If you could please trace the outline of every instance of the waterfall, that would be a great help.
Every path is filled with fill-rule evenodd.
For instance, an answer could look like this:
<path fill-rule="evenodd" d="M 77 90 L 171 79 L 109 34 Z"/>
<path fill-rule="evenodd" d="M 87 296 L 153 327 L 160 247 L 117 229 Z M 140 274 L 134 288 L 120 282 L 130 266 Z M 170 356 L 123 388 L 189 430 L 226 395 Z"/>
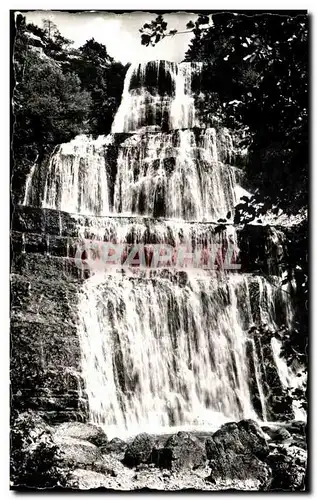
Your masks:
<path fill-rule="evenodd" d="M 36 205 L 39 198 L 41 207 L 88 215 L 104 215 L 117 214 L 172 218 L 183 220 L 203 220 L 216 221 L 232 211 L 237 201 L 239 169 L 234 166 L 236 153 L 231 134 L 226 128 L 198 128 L 192 88 L 195 79 L 199 81 L 200 63 L 171 63 L 163 60 L 131 65 L 126 74 L 122 100 L 114 120 L 111 134 L 94 139 L 88 136 L 80 135 L 68 143 L 60 145 L 50 157 L 48 164 L 38 165 L 38 169 L 33 168 L 28 177 L 24 204 Z M 37 179 L 40 169 L 44 170 L 44 182 L 38 184 Z M 116 174 L 114 180 L 112 176 L 114 170 Z M 37 190 L 37 196 L 31 196 Z"/>
<path fill-rule="evenodd" d="M 221 278 L 193 277 L 188 272 L 186 284 L 172 282 L 161 274 L 152 279 L 123 278 L 98 273 L 86 281 L 80 295 L 80 317 L 79 332 L 83 350 L 83 369 L 86 380 L 92 421 L 105 427 L 110 434 L 117 435 L 136 433 L 141 429 L 150 432 L 157 432 L 174 426 L 196 428 L 219 424 L 227 419 L 256 418 L 250 395 L 247 360 L 245 348 L 246 332 L 253 322 L 249 283 L 252 278 L 236 275 Z M 272 291 L 271 287 L 260 278 L 255 278 L 258 285 Z M 270 303 L 269 316 L 273 314 L 274 304 Z"/>
<path fill-rule="evenodd" d="M 103 151 L 104 145 L 109 143 L 108 138 L 99 137 L 97 140 L 90 140 L 85 136 L 78 136 L 72 141 L 66 144 L 62 144 L 56 153 L 51 157 L 44 191 L 43 208 L 56 208 L 67 211 L 77 213 L 105 215 L 109 213 L 108 190 L 108 185 L 106 165 Z"/>
<path fill-rule="evenodd" d="M 143 127 L 156 126 L 165 126 L 168 130 L 198 127 L 199 123 L 196 117 L 192 87 L 193 76 L 199 73 L 201 63 L 184 63 L 178 64 L 165 61 L 153 61 L 130 66 L 126 75 L 121 103 L 112 127 L 112 133 L 129 132 L 134 132 Z"/>
<path fill-rule="evenodd" d="M 220 269 L 195 271 L 191 265 L 172 269 L 141 270 L 130 275 L 118 265 L 119 269 L 91 265 L 100 258 L 98 245 L 103 242 L 123 245 L 126 250 L 133 244 L 152 245 L 158 243 L 170 245 L 177 251 L 183 246 L 188 253 L 212 245 L 220 245 L 222 254 L 229 244 L 237 245 L 236 231 L 233 225 L 219 231 L 216 223 L 219 218 L 229 217 L 237 201 L 239 170 L 235 166 L 236 153 L 230 130 L 199 127 L 192 89 L 195 78 L 199 78 L 199 64 L 154 61 L 130 66 L 126 75 L 122 99 L 109 136 L 96 139 L 80 135 L 68 144 L 63 144 L 52 154 L 46 167 L 44 187 L 38 196 L 40 206 L 76 213 L 79 238 L 93 242 L 93 250 L 87 250 L 86 257 L 90 263 L 90 277 L 85 280 L 78 294 L 78 331 L 82 354 L 82 367 L 92 422 L 105 426 L 108 435 L 131 435 L 141 431 L 156 432 L 170 428 L 192 428 L 216 426 L 224 421 L 246 417 L 265 419 L 267 414 L 265 389 L 255 342 L 247 335 L 251 326 L 264 324 L 273 331 L 282 321 L 288 325 L 292 320 L 292 308 L 277 275 L 267 279 Z M 266 250 L 272 257 L 280 255 L 283 246 L 281 233 L 273 230 Z M 260 399 L 261 413 L 254 407 L 252 375 Z M 251 374 L 247 348 L 251 343 L 254 354 L 255 371 Z M 33 169 L 27 181 L 27 191 L 36 189 L 32 182 Z M 273 274 L 279 274 L 273 258 L 270 267 Z M 275 359 L 279 357 L 277 346 L 273 344 Z M 29 204 L 31 197 L 26 193 L 25 202 Z M 279 363 L 281 378 L 284 372 Z"/>
<path fill-rule="evenodd" d="M 52 154 L 46 167 L 44 188 L 40 194 L 35 192 L 38 187 L 35 177 L 37 173 L 34 164 L 27 179 L 24 203 L 26 205 L 34 205 L 31 201 L 39 195 L 42 208 L 51 208 L 66 211 L 72 213 L 77 213 L 97 215 L 109 215 L 109 194 L 107 168 L 105 157 L 105 147 L 111 143 L 111 137 L 100 136 L 96 140 L 81 134 L 68 143 L 61 144 Z"/>
<path fill-rule="evenodd" d="M 129 214 L 138 213 L 152 216 L 192 220 L 216 220 L 224 216 L 232 210 L 236 202 L 235 188 L 236 184 L 235 169 L 220 161 L 220 148 L 225 139 L 225 130 L 217 134 L 213 128 L 202 131 L 196 139 L 194 131 L 189 130 L 180 130 L 170 134 L 158 133 L 151 133 L 144 136 L 135 135 L 125 141 L 121 146 L 117 162 L 117 174 L 114 195 L 114 208 L 117 213 Z M 230 157 L 229 147 L 226 155 L 222 152 L 222 156 Z"/>
<path fill-rule="evenodd" d="M 33 177 L 36 170 L 38 158 L 38 153 L 36 157 L 36 158 L 31 168 L 29 173 L 26 178 L 25 191 L 23 203 L 23 205 L 31 205 L 32 199 L 32 191 L 33 187 L 32 182 Z"/>
<path fill-rule="evenodd" d="M 288 366 L 284 359 L 280 355 L 282 345 L 280 341 L 273 337 L 271 341 L 274 358 L 279 374 L 281 382 L 285 388 L 289 387 L 294 388 L 303 388 L 305 383 L 307 382 L 307 377 L 303 370 L 301 366 Z M 299 405 L 298 401 L 294 400 L 292 404 L 293 404 L 294 415 L 297 420 L 306 421 L 306 414 L 304 409 Z M 298 377 L 299 373 L 302 376 Z"/>
<path fill-rule="evenodd" d="M 50 208 L 88 215 L 140 215 L 188 220 L 200 220 L 216 221 L 227 216 L 233 209 L 237 201 L 237 168 L 232 165 L 234 161 L 234 149 L 231 136 L 227 129 L 216 130 L 212 128 L 194 130 L 186 129 L 165 133 L 152 131 L 123 138 L 117 146 L 117 156 L 115 160 L 116 176 L 114 186 L 113 200 L 110 189 L 115 135 L 101 136 L 96 140 L 86 136 L 78 136 L 69 143 L 60 145 L 50 158 L 48 166 L 45 165 L 45 180 L 43 189 L 39 196 L 42 208 Z M 30 194 L 36 190 L 36 170 L 32 169 L 27 181 L 26 195 L 24 204 L 32 205 Z"/>

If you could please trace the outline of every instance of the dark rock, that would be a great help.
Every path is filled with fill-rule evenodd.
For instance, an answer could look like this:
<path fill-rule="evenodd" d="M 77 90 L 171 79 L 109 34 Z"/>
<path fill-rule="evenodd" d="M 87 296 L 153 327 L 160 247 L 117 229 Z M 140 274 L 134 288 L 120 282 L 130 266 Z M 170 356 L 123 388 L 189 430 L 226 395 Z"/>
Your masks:
<path fill-rule="evenodd" d="M 42 487 L 43 488 L 56 486 L 60 479 L 60 475 L 58 466 L 61 459 L 61 453 L 53 438 L 53 433 L 51 427 L 46 424 L 41 417 L 34 412 L 28 412 L 22 413 L 12 422 L 10 435 L 11 441 L 11 454 L 10 458 L 11 480 L 14 486 Z"/>
<path fill-rule="evenodd" d="M 76 259 L 68 258 L 61 258 L 54 256 L 38 254 L 13 254 L 11 269 L 11 272 L 16 274 L 23 275 L 26 277 L 31 278 L 35 276 L 40 276 L 41 280 L 54 281 L 54 285 L 56 282 L 57 275 L 60 282 L 62 279 L 66 283 L 81 283 L 83 278 L 82 266 L 78 267 L 78 262 Z"/>
<path fill-rule="evenodd" d="M 77 413 L 78 419 L 87 418 L 87 402 L 80 373 L 81 369 L 79 341 L 75 325 L 62 321 L 64 317 L 72 318 L 69 307 L 65 305 L 73 287 L 67 288 L 66 283 L 62 286 L 49 286 L 45 283 L 34 280 L 29 284 L 33 294 L 33 300 L 26 294 L 23 308 L 18 301 L 13 300 L 11 327 L 11 357 L 10 376 L 12 395 L 12 408 L 18 411 L 34 410 L 41 413 L 46 412 L 50 423 L 66 420 L 68 413 Z M 56 411 L 67 416 L 64 418 L 53 418 L 50 422 L 49 415 L 56 415 Z M 18 285 L 29 282 L 27 280 L 15 279 L 14 283 Z"/>
<path fill-rule="evenodd" d="M 111 440 L 107 445 L 102 447 L 101 451 L 103 452 L 101 453 L 115 453 L 119 454 L 125 452 L 126 449 L 128 445 L 127 443 L 119 438 L 116 437 Z"/>
<path fill-rule="evenodd" d="M 298 434 L 305 436 L 306 428 L 306 423 L 303 421 L 298 421 L 294 420 L 292 421 L 287 423 L 285 426 L 290 433 L 293 434 L 293 433 Z"/>
<path fill-rule="evenodd" d="M 268 406 L 270 409 L 271 415 L 271 419 L 277 421 L 281 420 L 283 421 L 290 420 L 294 418 L 294 412 L 292 406 L 293 401 L 292 397 L 288 395 L 285 389 L 282 389 L 279 394 L 277 394 L 272 383 L 271 386 L 272 391 L 270 396 L 267 401 Z M 263 357 L 267 356 L 267 354 L 263 349 Z"/>
<path fill-rule="evenodd" d="M 245 451 L 249 451 L 260 459 L 263 459 L 267 457 L 269 453 L 269 448 L 264 434 L 259 425 L 255 422 L 251 420 L 242 420 L 237 423 L 232 422 L 224 425 L 217 431 L 213 435 L 211 439 L 206 441 L 206 446 L 207 458 L 212 458 L 215 448 L 220 447 L 228 449 L 231 449 L 237 453 Z"/>
<path fill-rule="evenodd" d="M 74 392 L 63 395 L 65 396 L 55 395 L 40 395 L 34 398 L 30 398 L 28 393 L 23 391 L 20 396 L 16 395 L 12 396 L 11 402 L 14 407 L 22 410 L 26 410 L 55 411 L 85 411 L 86 405 L 87 404 L 86 400 L 81 398 L 79 393 Z"/>
<path fill-rule="evenodd" d="M 263 426 L 262 429 L 273 441 L 278 442 L 282 442 L 291 437 L 291 435 L 289 431 L 283 427 L 275 427 Z"/>
<path fill-rule="evenodd" d="M 47 249 L 47 241 L 45 236 L 40 234 L 26 233 L 24 235 L 24 250 L 28 253 L 43 253 L 48 250 Z"/>
<path fill-rule="evenodd" d="M 12 293 L 11 304 L 11 312 L 14 319 L 27 319 L 36 322 L 42 321 L 61 322 L 71 325 L 76 324 L 77 318 L 76 314 L 77 302 L 76 292 L 77 288 L 74 284 L 56 280 L 53 286 L 48 286 L 47 281 L 43 280 L 39 276 L 35 279 L 31 276 L 27 278 L 19 275 L 11 275 L 11 289 Z"/>
<path fill-rule="evenodd" d="M 40 322 L 30 321 L 31 322 L 14 321 L 11 325 L 11 329 L 12 357 L 15 362 L 19 362 L 23 365 L 28 367 L 30 373 L 34 371 L 30 365 L 53 369 L 57 366 L 64 367 L 72 367 L 77 370 L 81 369 L 79 341 L 77 335 L 76 327 L 64 324 Z"/>
<path fill-rule="evenodd" d="M 130 467 L 138 466 L 141 463 L 147 463 L 150 459 L 152 450 L 155 443 L 155 439 L 151 436 L 146 433 L 142 433 L 137 435 L 131 444 L 128 445 L 125 454 L 123 462 Z"/>
<path fill-rule="evenodd" d="M 255 343 L 253 339 L 247 339 L 246 344 L 246 351 L 248 367 L 249 375 L 249 387 L 252 405 L 257 414 L 261 419 L 264 417 L 263 413 L 262 400 L 260 395 L 258 382 L 256 374 L 256 370 L 258 369 L 258 360 Z"/>
<path fill-rule="evenodd" d="M 262 426 L 263 431 L 270 436 L 271 440 L 270 446 L 275 449 L 276 447 L 276 443 L 282 442 L 288 440 L 289 444 L 296 446 L 305 450 L 307 449 L 307 439 L 305 431 L 306 427 L 305 422 L 299 421 L 293 421 L 291 422 L 283 423 L 282 425 L 270 426 Z"/>
<path fill-rule="evenodd" d="M 69 437 L 89 442 L 99 447 L 107 445 L 108 441 L 107 437 L 103 429 L 95 425 L 87 423 L 73 422 L 69 422 L 67 423 L 63 423 L 55 428 L 54 437 L 61 439 Z"/>
<path fill-rule="evenodd" d="M 307 456 L 305 451 L 298 447 L 294 446 L 280 446 L 274 450 L 272 454 L 269 455 L 267 461 L 272 470 L 273 477 L 270 490 L 295 491 L 303 491 L 305 488 L 306 464 Z"/>
<path fill-rule="evenodd" d="M 229 423 L 222 426 L 211 438 L 206 441 L 206 451 L 211 471 L 210 475 L 206 479 L 214 483 L 226 483 L 228 488 L 231 483 L 242 482 L 252 483 L 252 489 L 267 489 L 270 483 L 271 477 L 271 472 L 270 468 L 264 461 L 269 453 L 269 448 L 264 435 L 259 426 L 251 420 L 244 420 L 237 423 Z"/>
<path fill-rule="evenodd" d="M 171 436 L 166 442 L 164 448 L 160 449 L 153 448 L 152 459 L 159 467 L 173 470 L 188 469 L 196 468 L 205 464 L 206 458 L 206 452 L 203 444 L 191 435 L 185 432 L 179 432 L 176 434 Z"/>
<path fill-rule="evenodd" d="M 88 415 L 88 411 L 71 411 L 73 410 L 63 411 L 58 410 L 56 411 L 36 411 L 43 419 L 47 423 L 50 425 L 56 425 L 62 423 L 73 421 L 74 422 L 81 422 L 83 423 L 87 421 Z"/>
<path fill-rule="evenodd" d="M 168 174 L 172 174 L 175 169 L 176 159 L 173 157 L 169 157 L 171 158 L 164 158 L 163 161 L 163 167 L 166 173 Z"/>

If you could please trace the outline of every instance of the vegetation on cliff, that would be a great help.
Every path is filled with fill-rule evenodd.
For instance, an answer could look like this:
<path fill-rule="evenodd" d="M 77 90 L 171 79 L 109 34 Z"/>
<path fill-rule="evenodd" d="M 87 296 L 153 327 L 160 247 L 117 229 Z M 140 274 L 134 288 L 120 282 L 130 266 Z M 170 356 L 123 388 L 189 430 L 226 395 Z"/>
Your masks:
<path fill-rule="evenodd" d="M 70 141 L 76 135 L 82 133 L 97 135 L 109 133 L 112 121 L 120 102 L 126 67 L 115 61 L 107 52 L 106 47 L 93 39 L 89 40 L 80 48 L 74 48 L 71 41 L 63 37 L 53 22 L 43 19 L 43 27 L 27 24 L 23 15 L 18 15 L 16 21 L 16 34 L 13 51 L 14 75 L 13 107 L 14 125 L 12 141 L 15 164 L 12 186 L 13 192 L 23 183 L 32 163 L 57 144 Z"/>

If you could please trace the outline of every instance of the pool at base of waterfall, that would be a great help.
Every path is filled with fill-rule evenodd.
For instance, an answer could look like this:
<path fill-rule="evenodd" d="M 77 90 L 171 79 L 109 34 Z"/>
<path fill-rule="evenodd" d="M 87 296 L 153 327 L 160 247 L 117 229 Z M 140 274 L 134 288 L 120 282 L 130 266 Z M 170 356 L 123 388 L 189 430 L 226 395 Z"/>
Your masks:
<path fill-rule="evenodd" d="M 161 427 L 156 424 L 149 423 L 127 428 L 122 428 L 115 426 L 93 422 L 93 420 L 91 423 L 102 427 L 110 440 L 117 437 L 129 441 L 137 435 L 142 432 L 157 436 L 166 436 L 181 432 L 179 431 L 202 435 L 215 433 L 223 424 L 234 421 L 231 419 L 226 417 L 220 413 L 215 412 L 211 410 L 206 410 L 195 418 L 195 412 L 191 415 L 192 423 L 187 425 L 174 425 L 168 426 L 162 425 Z"/>

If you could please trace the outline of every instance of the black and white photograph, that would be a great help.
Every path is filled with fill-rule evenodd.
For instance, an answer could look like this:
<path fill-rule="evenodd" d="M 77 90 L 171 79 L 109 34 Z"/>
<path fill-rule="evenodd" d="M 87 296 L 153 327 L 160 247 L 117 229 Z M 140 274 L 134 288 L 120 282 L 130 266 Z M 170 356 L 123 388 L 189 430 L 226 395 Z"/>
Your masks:
<path fill-rule="evenodd" d="M 11 491 L 168 492 L 307 492 L 310 488 L 308 445 L 309 316 L 308 259 L 309 142 L 308 107 L 310 15 L 307 10 L 150 10 L 146 10 L 81 10 L 10 10 L 11 57 L 10 218 L 10 485 Z"/>

